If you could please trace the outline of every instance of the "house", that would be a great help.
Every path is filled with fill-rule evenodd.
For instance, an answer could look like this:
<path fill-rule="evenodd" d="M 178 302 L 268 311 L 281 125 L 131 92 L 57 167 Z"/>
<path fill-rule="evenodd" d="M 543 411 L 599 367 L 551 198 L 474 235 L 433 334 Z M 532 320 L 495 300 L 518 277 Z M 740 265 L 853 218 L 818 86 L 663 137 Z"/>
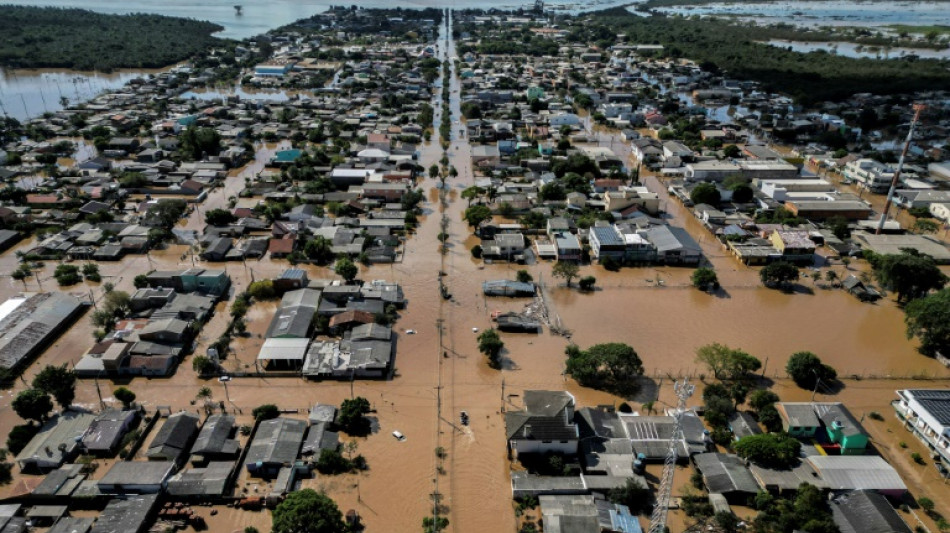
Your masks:
<path fill-rule="evenodd" d="M 157 494 L 163 490 L 167 480 L 175 470 L 175 466 L 172 462 L 138 461 L 120 461 L 115 463 L 103 477 L 96 483 L 100 492 L 104 494 Z"/>
<path fill-rule="evenodd" d="M 190 452 L 193 462 L 199 458 L 202 463 L 210 461 L 234 459 L 241 450 L 238 441 L 233 438 L 236 429 L 234 417 L 229 415 L 216 414 L 209 417 L 201 428 Z"/>
<path fill-rule="evenodd" d="M 794 216 L 816 221 L 821 221 L 836 217 L 842 217 L 850 221 L 866 220 L 873 214 L 873 210 L 864 202 L 859 200 L 836 200 L 832 201 L 822 200 L 790 200 L 785 203 L 786 209 Z"/>
<path fill-rule="evenodd" d="M 471 154 L 472 166 L 477 167 L 482 166 L 495 167 L 500 164 L 500 152 L 496 146 L 492 145 L 477 145 L 472 147 Z"/>
<path fill-rule="evenodd" d="M 905 428 L 910 431 L 931 450 L 946 469 L 950 470 L 950 389 L 904 389 L 896 391 L 899 399 L 893 404 L 897 415 L 904 423 Z"/>
<path fill-rule="evenodd" d="M 561 391 L 525 390 L 524 395 L 524 407 L 522 411 L 506 412 L 505 419 L 509 456 L 513 453 L 517 455 L 529 453 L 543 454 L 549 452 L 574 455 L 578 452 L 579 432 L 574 420 L 575 399 L 569 392 Z"/>
<path fill-rule="evenodd" d="M 623 262 L 626 251 L 626 244 L 623 235 L 613 226 L 595 226 L 590 228 L 589 236 L 589 240 L 591 251 L 591 257 L 601 263 L 608 257 L 620 263 Z"/>
<path fill-rule="evenodd" d="M 735 441 L 744 437 L 763 433 L 758 423 L 750 413 L 743 411 L 736 411 L 728 418 L 729 428 L 733 434 Z"/>
<path fill-rule="evenodd" d="M 849 294 L 853 295 L 862 301 L 869 302 L 879 299 L 883 296 L 878 291 L 871 287 L 867 286 L 857 277 L 853 275 L 850 275 L 842 281 L 842 286 Z"/>
<path fill-rule="evenodd" d="M 829 501 L 833 519 L 841 533 L 911 533 L 911 530 L 884 496 L 875 492 L 866 490 L 857 490 L 838 495 Z"/>
<path fill-rule="evenodd" d="M 149 460 L 166 461 L 180 464 L 198 431 L 199 416 L 189 412 L 181 411 L 168 417 L 155 437 L 150 443 L 145 455 Z"/>
<path fill-rule="evenodd" d="M 770 237 L 770 241 L 777 251 L 781 252 L 783 259 L 789 262 L 811 265 L 814 259 L 814 255 L 816 247 L 814 242 L 809 238 L 809 234 L 805 231 L 789 230 L 774 230 Z"/>
<path fill-rule="evenodd" d="M 137 412 L 132 410 L 122 410 L 108 409 L 98 415 L 83 436 L 82 441 L 83 447 L 87 453 L 98 454 L 110 454 L 115 451 L 122 438 L 130 429 L 137 419 Z"/>
<path fill-rule="evenodd" d="M 493 239 L 483 240 L 482 245 L 483 257 L 498 259 L 504 259 L 510 261 L 519 261 L 523 260 L 523 253 L 526 247 L 524 235 L 520 233 L 500 233 L 495 235 Z"/>
<path fill-rule="evenodd" d="M 742 459 L 733 454 L 713 453 L 703 453 L 692 456 L 697 469 L 702 475 L 705 486 L 710 494 L 722 494 L 731 504 L 744 504 L 759 492 L 760 487 Z"/>
<path fill-rule="evenodd" d="M 302 338 L 269 338 L 264 341 L 257 358 L 258 363 L 264 368 L 272 370 L 293 370 L 298 369 L 303 365 L 310 340 L 307 336 Z M 308 319 L 312 317 L 312 312 Z"/>
<path fill-rule="evenodd" d="M 882 457 L 874 455 L 856 456 L 840 456 L 814 455 L 806 458 L 827 487 L 833 491 L 873 490 L 891 498 L 899 500 L 907 492 L 907 488 L 897 471 L 886 462 Z"/>
<path fill-rule="evenodd" d="M 228 251 L 233 247 L 233 239 L 226 237 L 218 237 L 213 240 L 201 254 L 202 259 L 209 261 L 225 261 Z"/>
<path fill-rule="evenodd" d="M 823 424 L 829 440 L 838 445 L 841 455 L 860 455 L 864 454 L 868 444 L 869 436 L 860 423 L 842 403 L 818 403 L 813 406 Z"/>
<path fill-rule="evenodd" d="M 167 481 L 166 492 L 177 499 L 207 500 L 222 496 L 226 491 L 234 466 L 232 461 L 213 461 L 202 467 L 192 467 L 176 474 Z"/>
<path fill-rule="evenodd" d="M 80 452 L 83 437 L 96 419 L 96 414 L 67 410 L 60 414 L 55 415 L 45 422 L 38 432 L 27 444 L 16 457 L 16 461 L 21 470 L 46 471 L 58 468 L 63 464 L 74 459 Z"/>
<path fill-rule="evenodd" d="M 309 280 L 305 270 L 297 268 L 290 268 L 281 273 L 279 277 L 273 280 L 274 288 L 278 295 L 288 291 L 305 288 L 309 285 Z"/>
<path fill-rule="evenodd" d="M 801 438 L 808 438 L 815 437 L 821 425 L 821 422 L 811 402 L 778 402 L 774 405 L 782 421 L 783 430 L 793 436 Z"/>
<path fill-rule="evenodd" d="M 144 533 L 152 523 L 158 502 L 158 494 L 144 494 L 139 496 L 124 498 L 112 498 L 99 515 L 89 533 Z"/>
<path fill-rule="evenodd" d="M 656 248 L 656 258 L 658 262 L 674 265 L 697 265 L 703 257 L 702 249 L 684 228 L 664 226 L 651 226 L 644 231 L 644 236 Z"/>
<path fill-rule="evenodd" d="M 554 243 L 556 251 L 556 257 L 558 261 L 580 261 L 582 258 L 582 247 L 577 237 L 573 233 L 566 232 L 554 234 Z"/>
<path fill-rule="evenodd" d="M 275 476 L 281 468 L 291 466 L 296 460 L 304 439 L 307 423 L 301 420 L 281 417 L 260 422 L 253 440 L 249 446 L 244 465 L 252 476 L 269 478 Z"/>
<path fill-rule="evenodd" d="M 860 187 L 871 192 L 879 194 L 887 193 L 893 180 L 893 176 L 894 170 L 887 166 L 875 160 L 865 158 L 849 162 L 845 166 L 842 173 L 846 179 L 856 183 Z"/>

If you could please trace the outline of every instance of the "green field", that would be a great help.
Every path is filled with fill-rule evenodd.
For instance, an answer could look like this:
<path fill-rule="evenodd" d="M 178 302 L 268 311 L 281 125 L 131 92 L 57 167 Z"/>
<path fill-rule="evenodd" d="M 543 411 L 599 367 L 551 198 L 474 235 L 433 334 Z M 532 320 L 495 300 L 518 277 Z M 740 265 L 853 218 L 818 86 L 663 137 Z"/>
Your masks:
<path fill-rule="evenodd" d="M 887 25 L 886 27 L 897 32 L 905 32 L 911 34 L 919 34 L 924 35 L 933 32 L 943 35 L 950 35 L 950 26 L 939 25 L 919 26 L 894 24 L 896 25 Z"/>

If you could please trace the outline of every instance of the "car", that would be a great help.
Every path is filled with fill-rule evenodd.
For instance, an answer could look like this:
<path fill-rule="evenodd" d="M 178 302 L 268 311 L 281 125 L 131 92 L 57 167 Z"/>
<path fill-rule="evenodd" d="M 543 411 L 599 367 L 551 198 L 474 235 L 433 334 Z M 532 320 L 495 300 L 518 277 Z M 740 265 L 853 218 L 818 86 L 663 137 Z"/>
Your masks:
<path fill-rule="evenodd" d="M 224 382 L 231 381 L 231 376 L 227 375 L 223 375 L 218 378 L 219 383 L 220 382 Z"/>
<path fill-rule="evenodd" d="M 393 437 L 397 439 L 396 440 L 401 442 L 406 440 L 406 438 L 401 432 L 397 430 L 392 432 Z"/>

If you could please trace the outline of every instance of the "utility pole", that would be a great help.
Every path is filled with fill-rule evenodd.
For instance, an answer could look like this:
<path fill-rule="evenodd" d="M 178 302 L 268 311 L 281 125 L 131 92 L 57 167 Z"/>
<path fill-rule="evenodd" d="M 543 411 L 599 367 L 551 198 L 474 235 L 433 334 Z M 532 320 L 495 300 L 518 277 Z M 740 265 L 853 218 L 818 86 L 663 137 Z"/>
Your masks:
<path fill-rule="evenodd" d="M 673 480 L 678 452 L 678 443 L 682 438 L 682 418 L 688 398 L 693 394 L 695 387 L 689 384 L 687 378 L 680 382 L 674 382 L 674 389 L 678 399 L 676 412 L 674 414 L 674 428 L 670 438 L 668 452 L 664 464 L 663 474 L 658 488 L 656 501 L 651 518 L 651 522 L 648 533 L 663 533 L 666 528 L 666 522 L 673 485 Z"/>
<path fill-rule="evenodd" d="M 894 173 L 882 214 L 876 230 L 875 234 L 880 235 L 883 231 L 890 207 L 892 203 L 906 156 L 909 150 L 915 128 L 919 120 L 921 112 L 926 109 L 927 105 L 918 103 L 913 105 L 914 113 L 900 158 L 899 157 L 898 165 Z"/>
<path fill-rule="evenodd" d="M 501 412 L 504 413 L 506 412 L 505 403 L 505 380 L 504 376 L 502 381 L 501 388 Z"/>

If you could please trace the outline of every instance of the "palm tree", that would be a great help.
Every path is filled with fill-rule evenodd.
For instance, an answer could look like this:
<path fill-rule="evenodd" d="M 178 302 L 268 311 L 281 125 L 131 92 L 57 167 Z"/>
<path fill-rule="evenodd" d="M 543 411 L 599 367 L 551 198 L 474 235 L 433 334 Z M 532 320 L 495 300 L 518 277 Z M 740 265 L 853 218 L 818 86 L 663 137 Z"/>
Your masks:
<path fill-rule="evenodd" d="M 836 282 L 838 278 L 838 274 L 833 270 L 828 270 L 825 274 L 825 279 L 830 282 L 831 282 L 833 286 L 837 286 Z"/>

